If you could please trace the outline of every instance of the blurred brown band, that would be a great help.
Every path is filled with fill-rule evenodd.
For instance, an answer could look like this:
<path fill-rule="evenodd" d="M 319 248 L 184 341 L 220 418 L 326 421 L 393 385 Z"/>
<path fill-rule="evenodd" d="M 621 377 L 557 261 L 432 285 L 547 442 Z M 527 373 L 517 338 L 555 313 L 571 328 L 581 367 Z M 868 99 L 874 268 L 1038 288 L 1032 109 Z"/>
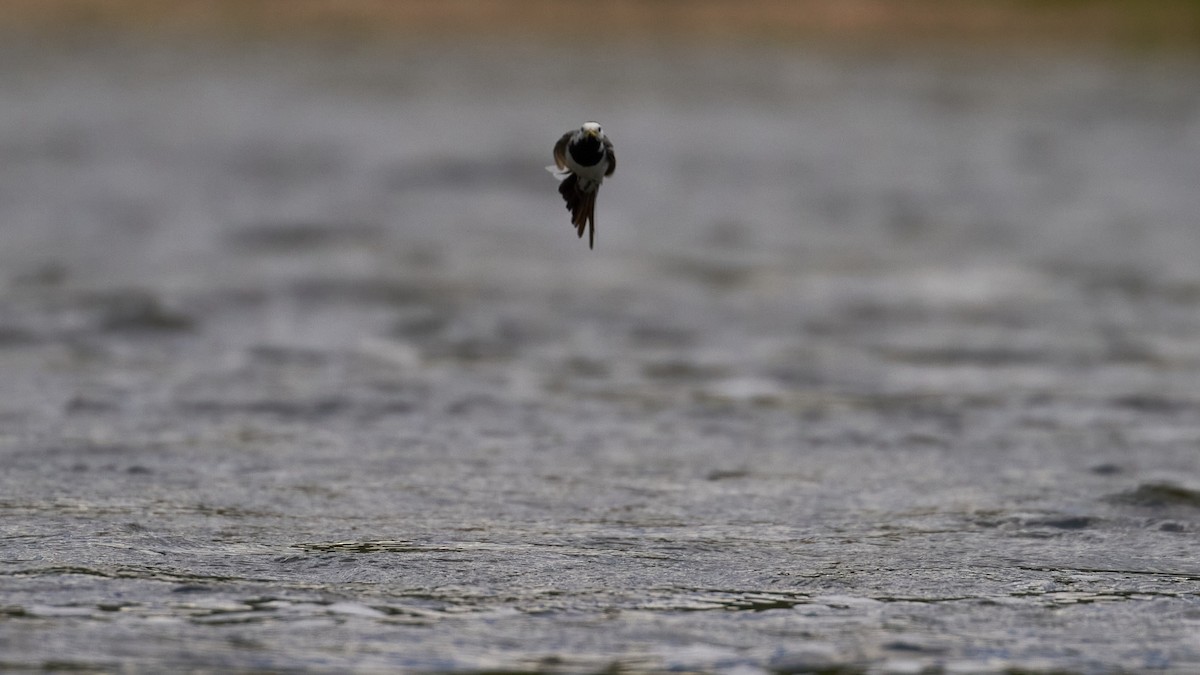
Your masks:
<path fill-rule="evenodd" d="M 743 0 L 6 0 L 0 19 L 0 30 L 40 33 L 115 32 L 233 37 L 394 39 L 407 37 L 459 35 L 498 38 L 539 38 L 550 42 L 603 32 L 609 38 L 644 38 L 758 40 L 824 39 L 875 42 L 899 41 L 1093 43 L 1144 46 L 1200 46 L 1200 2 L 1193 0 Z"/>

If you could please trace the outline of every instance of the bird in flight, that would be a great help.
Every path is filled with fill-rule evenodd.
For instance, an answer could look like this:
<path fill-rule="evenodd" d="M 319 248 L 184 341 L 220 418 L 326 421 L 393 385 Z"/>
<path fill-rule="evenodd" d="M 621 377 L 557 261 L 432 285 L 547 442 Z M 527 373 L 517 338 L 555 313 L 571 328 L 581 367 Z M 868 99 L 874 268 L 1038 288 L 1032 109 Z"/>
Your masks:
<path fill-rule="evenodd" d="M 613 145 L 597 122 L 590 121 L 585 123 L 578 129 L 567 132 L 557 141 L 553 149 L 555 165 L 546 168 L 562 180 L 558 189 L 572 215 L 571 223 L 577 228 L 578 236 L 582 238 L 585 228 L 589 230 L 589 249 L 594 248 L 595 224 L 594 208 L 597 192 L 605 177 L 611 176 L 615 170 L 616 162 Z"/>

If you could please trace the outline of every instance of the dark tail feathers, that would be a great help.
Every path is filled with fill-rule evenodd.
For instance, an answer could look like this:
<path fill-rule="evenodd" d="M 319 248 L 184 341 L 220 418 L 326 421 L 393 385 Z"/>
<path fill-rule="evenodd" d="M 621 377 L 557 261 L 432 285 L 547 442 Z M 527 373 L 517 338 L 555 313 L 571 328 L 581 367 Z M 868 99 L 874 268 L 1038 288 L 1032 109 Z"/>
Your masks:
<path fill-rule="evenodd" d="M 589 249 L 594 248 L 594 234 L 595 230 L 594 215 L 595 201 L 598 187 L 590 191 L 584 191 L 579 188 L 578 176 L 572 173 L 560 183 L 559 192 L 566 202 L 566 207 L 572 214 L 572 224 L 576 226 L 578 236 L 582 237 L 586 227 L 589 232 Z"/>

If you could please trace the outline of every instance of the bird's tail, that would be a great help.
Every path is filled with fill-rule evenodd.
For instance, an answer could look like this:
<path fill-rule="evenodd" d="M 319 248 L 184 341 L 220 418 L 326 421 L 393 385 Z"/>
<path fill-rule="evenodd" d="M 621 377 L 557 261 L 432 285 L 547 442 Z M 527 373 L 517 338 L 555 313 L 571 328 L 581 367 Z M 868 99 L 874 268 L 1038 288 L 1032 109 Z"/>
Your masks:
<path fill-rule="evenodd" d="M 590 190 L 581 189 L 578 176 L 572 173 L 563 180 L 559 187 L 559 191 L 566 203 L 566 207 L 572 214 L 572 223 L 577 229 L 578 236 L 582 238 L 585 228 L 589 229 L 589 248 L 594 248 L 594 214 L 596 195 L 598 191 L 598 184 Z"/>
<path fill-rule="evenodd" d="M 580 200 L 578 209 L 573 212 L 572 222 L 577 228 L 577 235 L 582 238 L 585 227 L 587 227 L 589 234 L 589 249 L 594 248 L 595 228 L 595 218 L 594 213 L 596 197 L 598 189 L 587 192 L 580 192 Z"/>

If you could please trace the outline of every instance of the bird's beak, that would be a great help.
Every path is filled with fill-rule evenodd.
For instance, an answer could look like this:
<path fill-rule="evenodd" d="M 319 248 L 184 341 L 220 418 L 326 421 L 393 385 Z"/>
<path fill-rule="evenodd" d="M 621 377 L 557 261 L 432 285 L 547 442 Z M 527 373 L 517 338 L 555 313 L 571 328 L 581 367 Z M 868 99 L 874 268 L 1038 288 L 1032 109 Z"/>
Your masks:
<path fill-rule="evenodd" d="M 584 130 L 585 135 L 593 138 L 597 137 L 599 132 L 597 130 L 589 128 Z"/>

